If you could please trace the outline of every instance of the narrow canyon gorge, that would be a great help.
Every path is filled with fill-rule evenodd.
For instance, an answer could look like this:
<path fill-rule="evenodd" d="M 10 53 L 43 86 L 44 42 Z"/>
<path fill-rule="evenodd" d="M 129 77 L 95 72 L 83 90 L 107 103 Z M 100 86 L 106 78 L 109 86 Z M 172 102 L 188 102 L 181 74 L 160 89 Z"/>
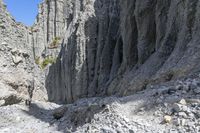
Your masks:
<path fill-rule="evenodd" d="M 20 105 L 28 100 L 33 101 L 34 107 L 34 111 L 40 110 L 49 117 L 41 121 L 48 123 L 49 120 L 53 119 L 51 114 L 54 109 L 58 116 L 62 111 L 66 112 L 59 122 L 53 120 L 55 128 L 62 132 L 100 132 L 105 133 L 142 132 L 200 132 L 200 50 L 200 1 L 196 0 L 44 0 L 38 7 L 38 14 L 34 23 L 31 27 L 26 26 L 20 22 L 16 22 L 12 16 L 7 10 L 6 6 L 2 0 L 0 0 L 0 107 L 0 116 L 4 114 L 5 110 L 18 110 L 15 112 L 22 113 L 18 108 L 29 108 L 24 105 Z M 166 126 L 162 124 L 157 128 L 154 126 L 162 121 L 161 116 L 167 124 L 172 121 L 172 117 L 179 122 L 178 125 L 174 124 Z M 53 129 L 45 127 L 35 127 L 36 132 L 48 132 Z M 119 132 L 117 127 L 113 127 L 112 119 L 121 125 Z M 49 109 L 37 109 L 37 102 Z M 107 116 L 111 123 L 107 123 L 108 127 L 103 129 L 105 122 Z M 37 113 L 33 113 L 36 118 L 40 119 Z M 184 110 L 182 106 L 186 106 L 188 109 Z M 0 128 L 6 126 L 0 124 Z M 194 124 L 185 124 L 186 122 Z M 187 112 L 190 108 L 191 112 Z M 184 118 L 184 124 L 182 118 Z"/>

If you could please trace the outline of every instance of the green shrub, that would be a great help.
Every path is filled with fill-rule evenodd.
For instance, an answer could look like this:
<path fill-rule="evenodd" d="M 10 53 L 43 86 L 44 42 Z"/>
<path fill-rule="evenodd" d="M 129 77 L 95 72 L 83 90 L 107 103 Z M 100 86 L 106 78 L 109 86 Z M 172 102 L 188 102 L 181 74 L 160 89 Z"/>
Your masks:
<path fill-rule="evenodd" d="M 35 60 L 35 62 L 38 66 L 40 63 L 40 57 L 36 57 Z"/>
<path fill-rule="evenodd" d="M 62 39 L 59 37 L 55 37 L 52 42 L 49 46 L 48 48 L 53 49 L 53 48 L 57 48 L 59 44 L 59 41 Z"/>
<path fill-rule="evenodd" d="M 41 66 L 42 69 L 44 69 L 47 65 L 56 63 L 56 58 L 54 57 L 46 57 L 43 61 L 40 66 Z"/>

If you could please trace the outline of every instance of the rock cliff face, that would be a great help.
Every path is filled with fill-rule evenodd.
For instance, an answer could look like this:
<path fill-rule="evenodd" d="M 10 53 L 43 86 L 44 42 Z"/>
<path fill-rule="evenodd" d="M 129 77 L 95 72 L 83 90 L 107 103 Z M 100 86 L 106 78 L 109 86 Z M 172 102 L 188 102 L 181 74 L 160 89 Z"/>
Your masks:
<path fill-rule="evenodd" d="M 45 0 L 47 1 L 43 1 L 39 6 L 39 10 L 35 23 L 32 27 L 32 36 L 33 40 L 32 44 L 34 48 L 34 52 L 36 57 L 40 57 L 42 52 L 42 54 L 47 54 L 52 53 L 50 54 L 57 53 L 58 53 L 59 48 L 57 49 L 51 49 L 50 51 L 48 50 L 49 46 L 53 43 L 53 41 L 56 37 L 63 38 L 65 24 L 64 21 L 64 4 L 63 0 Z"/>
<path fill-rule="evenodd" d="M 34 93 L 33 98 L 38 99 L 45 99 L 44 96 L 45 92 L 41 79 L 42 76 L 35 66 L 33 53 L 32 36 L 29 28 L 20 23 L 16 22 L 6 9 L 6 5 L 4 5 L 2 0 L 0 0 L 0 93 L 1 91 L 0 97 L 0 101 L 6 104 L 12 104 L 29 98 Z M 44 75 L 43 78 L 44 81 Z"/>
<path fill-rule="evenodd" d="M 136 62 L 129 73 L 120 80 L 120 84 L 117 79 L 109 88 L 107 92 L 111 93 L 116 90 L 122 94 L 126 95 L 131 93 L 137 90 L 145 89 L 148 84 L 153 83 L 163 82 L 190 75 L 191 74 L 195 74 L 199 69 L 199 61 L 200 53 L 198 52 L 199 48 L 199 16 L 200 11 L 198 7 L 200 3 L 196 0 L 192 1 L 186 0 L 183 1 L 179 0 L 167 0 L 161 1 L 147 0 L 143 0 L 129 1 L 127 0 L 122 2 L 121 25 L 124 50 L 129 45 L 128 49 L 131 49 L 131 47 L 136 47 L 137 51 L 135 59 L 133 57 L 131 62 Z M 135 41 L 131 40 L 134 36 L 138 36 Z M 130 36 L 131 39 L 126 38 Z M 128 53 L 125 50 L 124 53 Z M 136 30 L 137 34 L 135 35 Z M 130 57 L 130 54 L 127 56 Z"/>
<path fill-rule="evenodd" d="M 46 82 L 46 87 L 51 101 L 60 101 L 71 102 L 81 97 L 109 95 L 117 94 L 122 95 L 128 95 L 144 88 L 150 84 L 172 80 L 195 72 L 199 70 L 199 27 L 199 11 L 198 7 L 200 3 L 196 0 L 192 1 L 186 0 L 161 0 L 157 1 L 153 0 L 85 0 L 76 0 L 74 1 L 68 1 L 64 2 L 64 14 L 66 23 L 64 40 L 57 62 L 50 67 Z"/>
<path fill-rule="evenodd" d="M 107 81 L 112 80 L 115 76 L 120 64 L 122 60 L 120 56 L 122 53 L 120 48 L 122 44 L 119 35 L 120 35 L 119 28 L 120 23 L 119 22 L 120 8 L 118 0 L 107 0 L 99 1 L 101 0 L 93 1 L 95 0 L 83 1 L 77 0 L 75 1 L 66 1 L 64 4 L 67 9 L 64 13 L 66 17 L 66 26 L 64 39 L 61 50 L 56 63 L 50 67 L 46 82 L 46 86 L 50 100 L 55 101 L 61 101 L 72 102 L 82 97 L 93 96 L 105 94 L 105 89 Z M 113 60 L 113 56 L 118 53 L 118 55 L 115 55 L 116 61 Z M 115 66 L 112 65 L 114 62 Z M 116 48 L 116 44 L 118 45 Z"/>
<path fill-rule="evenodd" d="M 49 56 L 57 58 L 56 62 L 51 65 L 47 70 L 46 75 L 45 85 L 48 95 L 49 101 L 60 102 L 65 102 L 70 103 L 80 98 L 87 97 L 111 95 L 129 95 L 137 91 L 144 89 L 152 84 L 173 80 L 182 77 L 195 74 L 200 69 L 199 36 L 200 30 L 199 24 L 200 12 L 199 8 L 200 4 L 198 0 L 128 0 L 46 0 L 39 5 L 39 12 L 35 24 L 28 30 L 23 26 L 20 28 L 16 27 L 11 31 L 19 30 L 21 31 L 26 30 L 23 33 L 23 42 L 18 42 L 22 39 L 13 40 L 18 47 L 26 45 L 30 48 L 32 61 L 40 57 L 44 59 Z M 22 58 L 15 57 L 14 59 L 17 63 Z M 0 38 L 4 38 L 4 34 L 0 34 Z M 11 38 L 19 34 L 9 35 Z"/>

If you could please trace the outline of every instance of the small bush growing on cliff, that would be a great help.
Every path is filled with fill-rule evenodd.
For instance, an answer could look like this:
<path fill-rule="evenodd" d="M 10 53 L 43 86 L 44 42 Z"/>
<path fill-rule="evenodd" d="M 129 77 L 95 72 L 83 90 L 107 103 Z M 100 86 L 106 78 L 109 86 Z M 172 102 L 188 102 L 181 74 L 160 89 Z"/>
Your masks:
<path fill-rule="evenodd" d="M 42 69 L 44 69 L 47 65 L 56 63 L 56 58 L 54 57 L 46 57 L 43 61 L 40 66 L 41 66 Z"/>
<path fill-rule="evenodd" d="M 50 49 L 57 48 L 59 44 L 59 41 L 62 39 L 59 37 L 55 37 L 52 42 L 49 46 L 48 48 Z"/>
<path fill-rule="evenodd" d="M 38 66 L 40 63 L 40 57 L 36 57 L 35 60 L 35 62 Z"/>
<path fill-rule="evenodd" d="M 34 29 L 34 27 L 32 27 L 30 28 L 31 32 L 38 32 L 40 30 L 38 29 Z"/>

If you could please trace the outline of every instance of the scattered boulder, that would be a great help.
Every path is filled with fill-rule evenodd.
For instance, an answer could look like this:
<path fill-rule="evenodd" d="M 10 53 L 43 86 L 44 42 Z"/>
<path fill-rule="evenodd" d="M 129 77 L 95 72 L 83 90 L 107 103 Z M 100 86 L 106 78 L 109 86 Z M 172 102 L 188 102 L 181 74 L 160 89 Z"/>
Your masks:
<path fill-rule="evenodd" d="M 53 117 L 58 120 L 59 119 L 61 119 L 64 115 L 68 108 L 66 106 L 62 106 L 64 107 L 61 107 L 57 109 L 55 109 L 53 113 Z"/>

